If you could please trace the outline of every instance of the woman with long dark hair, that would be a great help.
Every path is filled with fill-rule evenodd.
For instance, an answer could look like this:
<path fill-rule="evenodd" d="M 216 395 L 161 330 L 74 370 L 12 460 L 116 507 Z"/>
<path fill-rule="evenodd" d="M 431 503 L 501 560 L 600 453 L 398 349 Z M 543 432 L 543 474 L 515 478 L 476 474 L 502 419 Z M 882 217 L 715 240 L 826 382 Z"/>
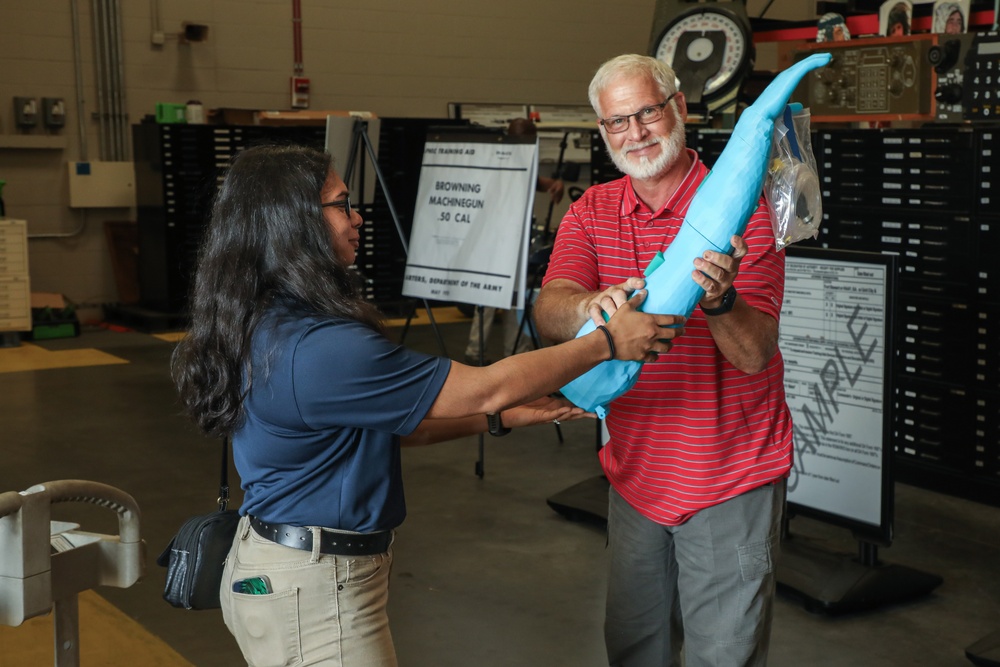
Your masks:
<path fill-rule="evenodd" d="M 363 299 L 353 270 L 362 220 L 327 155 L 304 147 L 249 148 L 235 158 L 219 190 L 197 267 L 189 333 L 176 348 L 172 368 L 184 407 L 207 435 L 230 438 L 244 493 L 242 516 L 226 565 L 221 592 L 223 616 L 250 665 L 396 665 L 386 612 L 392 532 L 405 518 L 399 446 L 427 444 L 488 431 L 583 416 L 582 410 L 547 395 L 607 358 L 650 360 L 669 350 L 683 317 L 638 313 L 644 290 L 622 305 L 602 329 L 564 344 L 520 354 L 481 369 L 409 350 L 386 339 L 378 311 Z"/>

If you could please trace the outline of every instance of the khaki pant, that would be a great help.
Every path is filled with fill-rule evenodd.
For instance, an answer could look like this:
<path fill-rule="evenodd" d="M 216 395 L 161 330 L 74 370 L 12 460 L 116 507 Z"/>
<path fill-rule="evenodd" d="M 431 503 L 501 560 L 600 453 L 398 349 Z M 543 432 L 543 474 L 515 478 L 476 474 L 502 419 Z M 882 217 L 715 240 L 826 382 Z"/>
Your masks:
<path fill-rule="evenodd" d="M 785 481 L 748 491 L 722 504 L 701 510 L 680 526 L 661 526 L 638 513 L 613 488 L 610 493 L 608 523 L 610 563 L 605 629 L 609 664 L 615 667 L 678 667 L 683 646 L 685 667 L 762 667 L 767 661 L 775 585 L 775 566 L 785 494 Z"/>
<path fill-rule="evenodd" d="M 305 665 L 363 667 L 395 667 L 397 663 L 386 612 L 392 552 L 371 556 L 335 556 L 285 547 L 265 539 L 251 529 L 248 517 L 242 517 L 224 571 L 220 594 L 224 622 L 234 636 L 250 667 L 279 667 Z M 233 592 L 233 584 L 241 579 L 260 576 L 267 577 L 271 593 L 254 595 Z"/>

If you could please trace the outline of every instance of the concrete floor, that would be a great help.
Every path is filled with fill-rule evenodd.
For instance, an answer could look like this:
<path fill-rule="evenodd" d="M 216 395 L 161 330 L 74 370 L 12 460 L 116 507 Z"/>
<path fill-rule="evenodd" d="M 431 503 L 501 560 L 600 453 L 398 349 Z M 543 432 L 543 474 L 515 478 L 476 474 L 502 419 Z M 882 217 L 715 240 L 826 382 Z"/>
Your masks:
<path fill-rule="evenodd" d="M 604 529 L 597 523 L 570 521 L 548 507 L 547 497 L 600 473 L 594 449 L 594 423 L 589 421 L 564 424 L 561 444 L 552 425 L 521 429 L 501 440 L 487 438 L 484 449 L 485 477 L 477 478 L 478 438 L 404 451 L 403 459 L 409 516 L 398 533 L 390 594 L 390 619 L 403 667 L 597 667 L 603 664 Z M 172 608 L 160 598 L 164 576 L 154 559 L 186 516 L 212 510 L 217 493 L 218 445 L 201 437 L 179 414 L 167 370 L 172 343 L 142 333 L 87 330 L 78 338 L 40 343 L 48 351 L 94 347 L 127 360 L 128 364 L 6 372 L 0 355 L 1 491 L 23 490 L 36 483 L 62 479 L 86 479 L 110 484 L 134 496 L 142 511 L 142 531 L 148 550 L 146 578 L 128 589 L 100 588 L 99 593 L 198 667 L 244 664 L 217 611 L 186 611 Z M 965 647 L 1000 630 L 1000 509 L 897 484 L 895 542 L 879 553 L 883 560 L 941 576 L 944 582 L 927 597 L 875 610 L 835 616 L 809 612 L 796 600 L 781 595 L 776 606 L 770 666 L 970 666 Z M 832 552 L 854 553 L 850 534 L 806 518 L 791 521 L 792 534 Z M 117 532 L 105 509 L 56 506 L 88 531 Z M 463 322 L 439 326 L 454 358 L 461 357 L 469 325 Z M 430 327 L 412 327 L 405 341 L 414 348 L 437 351 Z M 241 496 L 233 477 L 235 502 Z M 131 664 L 145 664 L 139 655 Z"/>

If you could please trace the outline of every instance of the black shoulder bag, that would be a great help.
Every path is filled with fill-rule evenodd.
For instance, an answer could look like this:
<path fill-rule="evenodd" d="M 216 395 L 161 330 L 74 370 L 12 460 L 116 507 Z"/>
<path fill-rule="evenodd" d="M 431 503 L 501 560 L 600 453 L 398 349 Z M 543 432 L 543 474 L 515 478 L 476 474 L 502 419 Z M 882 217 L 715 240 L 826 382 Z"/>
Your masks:
<path fill-rule="evenodd" d="M 220 608 L 220 587 L 225 561 L 232 544 L 239 519 L 238 511 L 227 509 L 229 498 L 228 473 L 228 439 L 223 439 L 218 509 L 212 513 L 191 517 L 185 521 L 176 535 L 157 559 L 157 564 L 167 568 L 163 598 L 173 606 L 199 610 Z"/>

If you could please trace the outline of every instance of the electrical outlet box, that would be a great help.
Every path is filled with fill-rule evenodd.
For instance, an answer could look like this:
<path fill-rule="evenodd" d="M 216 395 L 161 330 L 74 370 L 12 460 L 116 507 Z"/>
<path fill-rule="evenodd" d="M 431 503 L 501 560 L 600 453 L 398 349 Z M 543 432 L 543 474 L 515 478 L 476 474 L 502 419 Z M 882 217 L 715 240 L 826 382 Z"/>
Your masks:
<path fill-rule="evenodd" d="M 75 208 L 130 208 L 136 206 L 134 162 L 91 161 L 89 162 L 68 162 L 70 207 Z"/>
<path fill-rule="evenodd" d="M 207 25 L 184 22 L 182 26 L 182 31 L 180 35 L 180 43 L 202 42 L 207 40 L 207 36 L 209 29 Z"/>
<path fill-rule="evenodd" d="M 310 85 L 310 79 L 303 77 L 291 76 L 291 108 L 296 109 L 305 109 L 309 108 Z"/>
<path fill-rule="evenodd" d="M 43 122 L 46 127 L 52 129 L 64 128 L 66 112 L 65 103 L 62 98 L 51 98 L 47 97 L 42 99 L 42 112 Z"/>
<path fill-rule="evenodd" d="M 38 120 L 38 114 L 37 99 L 29 97 L 13 97 L 14 109 L 14 116 L 16 125 L 20 128 L 26 129 L 36 127 Z"/>

